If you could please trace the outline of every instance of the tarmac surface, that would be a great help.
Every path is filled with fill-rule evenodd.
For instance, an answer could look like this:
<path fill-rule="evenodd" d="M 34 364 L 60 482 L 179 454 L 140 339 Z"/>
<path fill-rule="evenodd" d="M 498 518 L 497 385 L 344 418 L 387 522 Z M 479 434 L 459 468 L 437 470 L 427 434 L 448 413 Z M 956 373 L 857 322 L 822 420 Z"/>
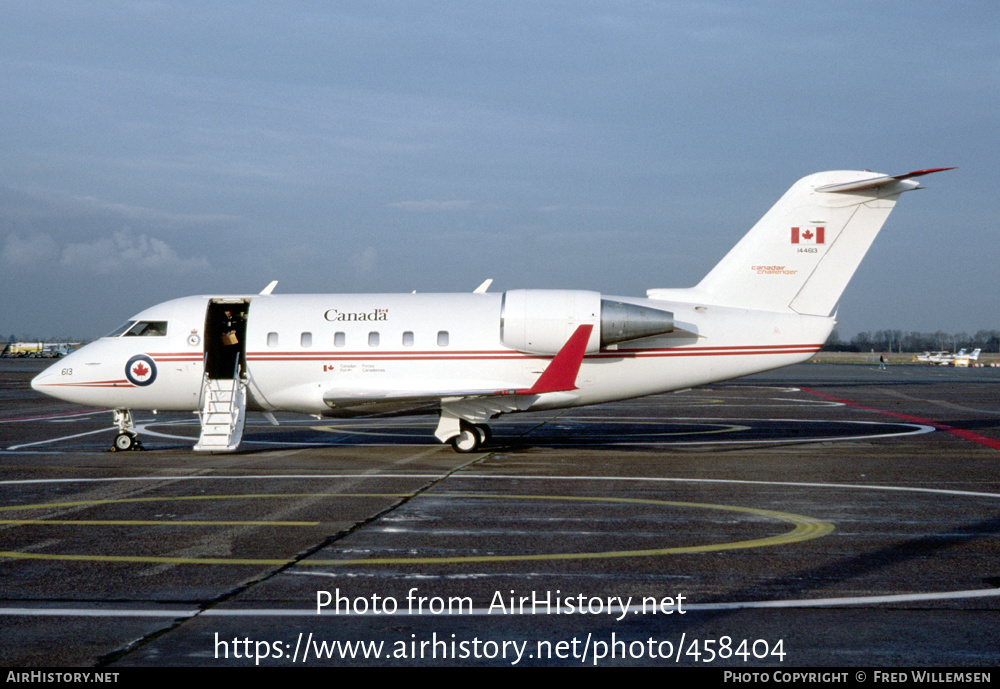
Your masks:
<path fill-rule="evenodd" d="M 433 418 L 343 421 L 280 414 L 278 427 L 252 414 L 240 453 L 205 455 L 190 451 L 198 432 L 195 415 L 135 413 L 145 452 L 108 452 L 115 433 L 110 412 L 80 408 L 35 394 L 27 383 L 46 363 L 0 359 L 0 663 L 6 666 L 541 666 L 683 665 L 748 669 L 814 666 L 996 666 L 1000 660 L 996 631 L 1000 602 L 1000 369 L 803 365 L 690 391 L 580 409 L 502 417 L 492 423 L 493 442 L 481 452 L 462 455 L 435 441 Z"/>

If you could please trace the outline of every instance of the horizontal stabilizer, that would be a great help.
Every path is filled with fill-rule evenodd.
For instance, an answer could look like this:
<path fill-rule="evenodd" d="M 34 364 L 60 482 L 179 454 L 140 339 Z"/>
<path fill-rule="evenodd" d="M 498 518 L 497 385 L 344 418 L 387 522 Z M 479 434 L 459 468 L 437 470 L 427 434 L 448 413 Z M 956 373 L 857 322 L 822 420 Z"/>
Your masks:
<path fill-rule="evenodd" d="M 881 175 L 869 179 L 837 184 L 831 184 L 817 187 L 815 191 L 824 193 L 857 191 L 881 187 L 896 182 L 937 172 L 956 169 L 952 167 L 946 167 L 921 170 L 899 175 L 892 176 L 888 175 Z"/>

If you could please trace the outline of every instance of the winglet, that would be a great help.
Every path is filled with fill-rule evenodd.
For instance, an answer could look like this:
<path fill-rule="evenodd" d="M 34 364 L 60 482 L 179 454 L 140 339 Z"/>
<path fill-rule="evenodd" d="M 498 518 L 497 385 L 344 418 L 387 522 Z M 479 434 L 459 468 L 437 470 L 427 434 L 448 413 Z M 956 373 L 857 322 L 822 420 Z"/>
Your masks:
<path fill-rule="evenodd" d="M 580 325 L 555 356 L 532 387 L 526 390 L 518 390 L 516 394 L 541 394 L 551 392 L 560 392 L 578 389 L 575 384 L 593 328 L 592 324 Z"/>
<path fill-rule="evenodd" d="M 266 286 L 260 293 L 260 295 L 270 295 L 278 283 L 278 280 L 274 280 Z"/>

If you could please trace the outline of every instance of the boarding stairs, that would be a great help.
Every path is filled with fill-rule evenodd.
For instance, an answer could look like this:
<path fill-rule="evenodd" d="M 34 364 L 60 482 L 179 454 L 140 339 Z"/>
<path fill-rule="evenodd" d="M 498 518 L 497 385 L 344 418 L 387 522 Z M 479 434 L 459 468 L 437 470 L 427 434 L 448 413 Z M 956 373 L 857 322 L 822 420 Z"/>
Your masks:
<path fill-rule="evenodd" d="M 193 450 L 208 452 L 231 452 L 237 449 L 241 441 L 244 429 L 246 413 L 246 380 L 240 376 L 238 363 L 232 379 L 225 378 L 213 379 L 205 375 L 202 388 L 202 401 L 200 415 L 201 435 Z"/>

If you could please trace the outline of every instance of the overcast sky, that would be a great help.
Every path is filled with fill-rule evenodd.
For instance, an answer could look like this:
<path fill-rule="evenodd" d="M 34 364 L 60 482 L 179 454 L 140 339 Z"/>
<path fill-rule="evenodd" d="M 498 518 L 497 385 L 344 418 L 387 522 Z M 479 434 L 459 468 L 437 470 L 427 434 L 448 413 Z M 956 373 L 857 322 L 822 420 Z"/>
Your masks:
<path fill-rule="evenodd" d="M 0 3 L 0 336 L 94 337 L 146 306 L 186 294 L 256 292 L 276 278 L 279 292 L 469 291 L 491 276 L 495 291 L 521 287 L 593 289 L 616 295 L 643 295 L 649 287 L 688 287 L 698 281 L 795 180 L 817 170 L 866 168 L 890 174 L 946 165 L 960 168 L 921 179 L 927 189 L 904 196 L 840 302 L 840 334 L 884 328 L 956 332 L 1000 328 L 997 292 L 1000 76 L 1000 4 L 991 2 L 512 2 L 217 2 L 33 1 Z"/>

